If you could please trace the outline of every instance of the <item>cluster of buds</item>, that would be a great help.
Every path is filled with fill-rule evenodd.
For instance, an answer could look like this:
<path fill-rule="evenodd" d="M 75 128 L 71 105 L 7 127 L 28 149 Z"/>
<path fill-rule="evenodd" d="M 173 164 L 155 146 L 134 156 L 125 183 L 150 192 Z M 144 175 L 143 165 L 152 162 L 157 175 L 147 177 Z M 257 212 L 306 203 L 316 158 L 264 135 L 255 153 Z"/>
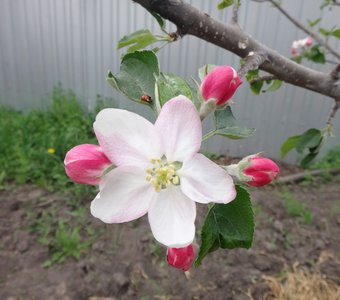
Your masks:
<path fill-rule="evenodd" d="M 73 181 L 83 184 L 99 185 L 105 175 L 114 167 L 111 161 L 105 154 L 100 146 L 89 144 L 82 144 L 71 149 L 67 154 L 64 161 L 66 173 Z M 200 113 L 205 116 L 217 108 L 226 104 L 232 98 L 237 88 L 243 83 L 236 72 L 231 66 L 218 66 L 206 75 L 201 84 L 200 90 L 203 100 Z M 236 177 L 241 181 L 249 185 L 258 187 L 270 183 L 277 175 L 279 171 L 278 167 L 272 160 L 256 155 L 251 155 L 241 160 L 239 163 L 225 167 L 229 174 Z M 178 166 L 176 162 L 168 163 L 166 159 L 162 158 L 149 160 L 151 165 L 146 171 L 146 181 L 151 183 L 157 192 L 172 185 L 180 185 L 180 179 L 177 171 L 183 166 Z M 189 270 L 194 260 L 195 256 L 193 245 L 191 244 L 185 247 L 177 248 L 171 248 L 168 243 L 167 256 L 167 261 L 170 266 L 185 271 Z M 312 41 L 307 38 L 304 42 L 298 41 L 293 45 L 296 49 L 312 43 Z"/>
<path fill-rule="evenodd" d="M 280 170 L 276 163 L 270 159 L 256 155 L 251 155 L 244 158 L 237 164 L 233 164 L 226 167 L 229 174 L 235 177 L 242 182 L 255 187 L 260 187 L 268 184 L 275 179 L 278 174 Z"/>
<path fill-rule="evenodd" d="M 300 40 L 293 41 L 291 48 L 291 52 L 295 58 L 297 56 L 300 54 L 297 52 L 302 52 L 306 50 L 313 44 L 313 40 L 312 37 L 309 36 L 304 39 L 300 39 Z"/>

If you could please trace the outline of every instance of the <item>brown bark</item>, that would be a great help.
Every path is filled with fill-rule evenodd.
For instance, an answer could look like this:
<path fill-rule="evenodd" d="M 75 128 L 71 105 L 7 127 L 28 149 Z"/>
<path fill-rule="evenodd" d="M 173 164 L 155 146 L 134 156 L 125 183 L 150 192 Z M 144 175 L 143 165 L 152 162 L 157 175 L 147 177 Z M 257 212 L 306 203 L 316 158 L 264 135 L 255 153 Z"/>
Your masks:
<path fill-rule="evenodd" d="M 280 54 L 276 51 L 262 44 L 252 37 L 248 35 L 236 24 L 227 25 L 213 18 L 189 4 L 181 0 L 133 0 L 148 9 L 158 13 L 164 18 L 172 22 L 177 26 L 179 35 L 183 36 L 187 34 L 192 35 L 229 51 L 243 58 L 254 55 L 259 55 L 263 56 L 263 62 L 258 66 L 263 70 L 286 82 L 321 94 L 336 99 L 340 97 L 340 82 L 329 73 L 320 72 L 296 63 Z"/>

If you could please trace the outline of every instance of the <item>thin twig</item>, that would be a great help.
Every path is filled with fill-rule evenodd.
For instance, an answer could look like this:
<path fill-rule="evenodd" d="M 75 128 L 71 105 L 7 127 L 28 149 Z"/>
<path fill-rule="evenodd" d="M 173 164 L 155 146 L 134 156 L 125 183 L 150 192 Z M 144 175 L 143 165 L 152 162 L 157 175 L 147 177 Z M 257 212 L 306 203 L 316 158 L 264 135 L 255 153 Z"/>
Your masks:
<path fill-rule="evenodd" d="M 334 64 L 334 65 L 338 64 L 338 63 L 332 60 L 326 59 L 326 62 L 330 64 Z"/>
<path fill-rule="evenodd" d="M 238 2 L 237 0 L 234 0 L 232 14 L 232 24 L 238 24 L 238 11 L 239 7 Z"/>
<path fill-rule="evenodd" d="M 339 59 L 340 59 L 340 54 L 335 51 L 329 44 L 318 35 L 314 32 L 312 31 L 304 25 L 299 21 L 293 17 L 279 4 L 274 0 L 267 0 L 271 3 L 284 15 L 296 26 L 315 39 L 318 43 L 324 47 L 332 54 Z"/>
<path fill-rule="evenodd" d="M 323 174 L 327 172 L 328 173 L 332 175 L 335 175 L 340 174 L 340 169 L 332 169 L 328 170 L 316 170 L 299 173 L 294 174 L 285 176 L 278 179 L 273 183 L 280 184 L 285 184 L 301 182 L 302 181 L 309 176 L 318 176 Z"/>
<path fill-rule="evenodd" d="M 337 111 L 340 107 L 340 98 L 336 98 L 335 100 L 334 98 L 334 104 L 331 110 L 326 123 L 327 124 L 331 126 L 332 126 L 332 121 L 335 116 Z"/>

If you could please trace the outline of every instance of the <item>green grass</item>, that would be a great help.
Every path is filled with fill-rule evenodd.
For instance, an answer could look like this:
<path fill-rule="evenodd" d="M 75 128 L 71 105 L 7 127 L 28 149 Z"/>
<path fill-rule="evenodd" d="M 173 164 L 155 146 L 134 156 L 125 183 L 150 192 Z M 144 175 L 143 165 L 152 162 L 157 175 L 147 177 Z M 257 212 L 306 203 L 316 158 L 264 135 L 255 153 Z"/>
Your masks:
<path fill-rule="evenodd" d="M 54 89 L 52 97 L 52 105 L 48 110 L 42 111 L 34 110 L 26 114 L 9 108 L 0 106 L 0 163 L 1 167 L 0 176 L 0 187 L 5 189 L 7 181 L 14 181 L 18 184 L 32 183 L 51 191 L 66 192 L 80 197 L 94 193 L 94 188 L 84 185 L 74 184 L 65 174 L 63 162 L 66 152 L 76 145 L 84 143 L 97 143 L 92 127 L 95 116 L 101 105 L 98 105 L 96 112 L 88 114 L 84 113 L 74 93 L 63 90 L 60 86 Z M 47 151 L 50 148 L 54 149 L 53 155 Z"/>
<path fill-rule="evenodd" d="M 62 208 L 51 207 L 50 208 L 43 210 L 42 213 L 37 213 L 36 211 L 32 210 L 28 212 L 28 217 L 30 221 L 30 231 L 37 235 L 37 242 L 48 247 L 50 258 L 43 262 L 43 267 L 49 267 L 56 263 L 62 263 L 69 258 L 79 259 L 82 253 L 87 250 L 98 236 L 102 234 L 102 232 L 94 229 L 86 219 L 86 209 L 82 207 L 67 213 L 70 216 L 60 216 Z"/>
<path fill-rule="evenodd" d="M 300 202 L 295 196 L 295 195 L 290 192 L 287 191 L 283 193 L 284 205 L 285 208 L 288 214 L 295 217 L 299 217 L 302 221 L 302 222 L 306 224 L 310 224 L 312 222 L 313 216 L 312 212 L 307 208 L 305 204 Z"/>
<path fill-rule="evenodd" d="M 83 241 L 79 233 L 81 226 L 71 227 L 63 220 L 59 220 L 55 233 L 54 237 L 49 239 L 47 245 L 49 246 L 51 257 L 43 263 L 43 267 L 49 267 L 55 263 L 60 263 L 64 262 L 68 258 L 74 258 L 79 260 L 81 253 L 87 249 L 91 245 L 92 241 L 91 240 Z"/>
<path fill-rule="evenodd" d="M 310 168 L 313 169 L 325 169 L 340 168 L 340 144 L 332 149 L 319 161 L 313 164 Z"/>
<path fill-rule="evenodd" d="M 17 184 L 33 184 L 53 192 L 68 195 L 58 203 L 53 203 L 42 211 L 33 207 L 27 210 L 28 219 L 30 223 L 29 230 L 37 236 L 37 241 L 49 248 L 50 258 L 42 264 L 45 268 L 57 263 L 61 263 L 70 258 L 79 259 L 81 254 L 88 249 L 96 237 L 102 233 L 94 230 L 86 218 L 87 209 L 81 200 L 91 197 L 96 193 L 96 187 L 73 183 L 66 175 L 63 162 L 67 151 L 78 144 L 89 143 L 97 144 L 93 129 L 93 123 L 97 112 L 104 107 L 104 102 L 99 100 L 96 110 L 92 113 L 85 113 L 81 107 L 74 93 L 63 90 L 60 85 L 53 90 L 51 105 L 47 110 L 35 110 L 25 113 L 6 107 L 0 106 L 0 189 L 6 189 L 10 182 Z"/>

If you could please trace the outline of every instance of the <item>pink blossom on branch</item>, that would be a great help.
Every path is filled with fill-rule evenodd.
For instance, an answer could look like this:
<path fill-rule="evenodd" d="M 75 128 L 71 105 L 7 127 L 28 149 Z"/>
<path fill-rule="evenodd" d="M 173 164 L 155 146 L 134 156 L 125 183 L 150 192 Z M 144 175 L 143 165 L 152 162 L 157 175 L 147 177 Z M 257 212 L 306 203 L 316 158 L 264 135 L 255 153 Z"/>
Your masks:
<path fill-rule="evenodd" d="M 208 73 L 204 79 L 201 85 L 201 93 L 205 101 L 207 101 L 210 99 L 215 99 L 217 106 L 225 104 L 234 94 L 236 90 L 242 83 L 242 81 L 239 77 L 237 72 L 230 66 L 218 66 Z"/>
<path fill-rule="evenodd" d="M 66 156 L 64 161 L 66 174 L 74 181 L 81 184 L 98 185 L 106 169 L 113 165 L 103 152 L 100 146 L 89 144 L 82 144 L 73 148 L 67 152 Z"/>
<path fill-rule="evenodd" d="M 196 203 L 227 203 L 235 199 L 236 193 L 233 181 L 227 172 L 204 156 L 198 153 L 202 139 L 202 126 L 199 115 L 193 103 L 184 96 L 179 96 L 170 100 L 163 106 L 155 124 L 134 113 L 119 109 L 104 109 L 97 115 L 94 128 L 98 140 L 103 152 L 116 167 L 105 175 L 102 179 L 99 186 L 100 191 L 91 204 L 91 214 L 106 223 L 118 223 L 131 221 L 148 213 L 148 217 L 152 232 L 157 241 L 171 248 L 182 248 L 191 244 L 195 234 Z"/>
<path fill-rule="evenodd" d="M 188 271 L 190 268 L 193 262 L 195 257 L 193 245 L 191 244 L 187 246 L 182 248 L 168 248 L 167 253 L 167 260 L 168 264 L 175 268 L 180 269 L 184 271 Z"/>
<path fill-rule="evenodd" d="M 313 43 L 313 38 L 309 36 L 304 39 L 300 39 L 300 40 L 293 41 L 291 48 L 291 53 L 293 54 L 297 54 L 298 50 L 303 48 L 307 48 L 311 46 Z"/>

